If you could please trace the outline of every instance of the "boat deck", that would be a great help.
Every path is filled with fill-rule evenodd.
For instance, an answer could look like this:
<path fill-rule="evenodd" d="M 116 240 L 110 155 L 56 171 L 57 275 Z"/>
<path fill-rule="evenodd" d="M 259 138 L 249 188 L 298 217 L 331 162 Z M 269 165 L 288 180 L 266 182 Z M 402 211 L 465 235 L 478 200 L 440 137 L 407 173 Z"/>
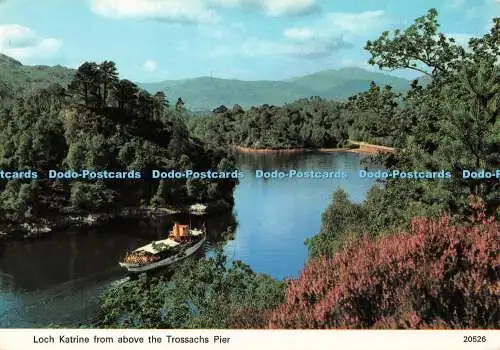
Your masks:
<path fill-rule="evenodd" d="M 175 247 L 179 245 L 179 243 L 169 238 L 166 239 L 153 242 L 138 248 L 133 252 L 137 252 L 142 251 L 148 252 L 152 254 L 157 254 L 161 252 L 161 251 L 156 250 L 153 246 L 153 245 L 164 244 L 170 247 Z M 203 231 L 199 230 L 190 230 L 188 235 L 195 236 L 199 236 L 203 234 Z"/>
<path fill-rule="evenodd" d="M 167 239 L 156 241 L 136 249 L 135 252 L 143 251 L 148 252 L 153 254 L 157 254 L 161 252 L 161 251 L 156 250 L 153 246 L 155 244 L 164 244 L 170 247 L 174 247 L 178 245 L 179 245 L 179 243 L 174 241 L 174 240 L 167 238 Z"/>

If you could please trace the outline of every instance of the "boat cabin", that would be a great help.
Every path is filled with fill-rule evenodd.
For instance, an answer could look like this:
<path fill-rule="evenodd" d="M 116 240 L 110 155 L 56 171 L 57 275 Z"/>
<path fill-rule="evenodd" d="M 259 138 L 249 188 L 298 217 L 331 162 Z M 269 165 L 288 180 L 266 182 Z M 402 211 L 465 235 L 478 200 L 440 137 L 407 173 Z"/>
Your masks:
<path fill-rule="evenodd" d="M 171 236 L 175 238 L 187 237 L 189 234 L 189 225 L 182 225 L 175 223 L 173 228 L 171 232 Z"/>

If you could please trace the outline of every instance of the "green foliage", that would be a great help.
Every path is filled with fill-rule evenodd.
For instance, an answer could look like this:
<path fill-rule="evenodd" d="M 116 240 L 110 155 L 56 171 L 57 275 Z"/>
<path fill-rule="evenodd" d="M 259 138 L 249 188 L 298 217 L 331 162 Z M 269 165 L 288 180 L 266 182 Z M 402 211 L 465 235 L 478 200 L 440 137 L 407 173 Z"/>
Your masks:
<path fill-rule="evenodd" d="M 183 324 L 182 320 L 188 318 L 190 314 L 189 308 L 186 302 L 175 291 L 174 287 L 161 279 L 149 280 L 145 275 L 141 275 L 137 280 L 126 282 L 120 285 L 110 288 L 103 296 L 103 300 L 101 306 L 104 316 L 102 323 L 102 327 L 135 328 L 181 328 Z M 162 312 L 165 308 L 166 312 Z"/>
<path fill-rule="evenodd" d="M 45 66 L 24 66 L 19 62 L 7 56 L 0 54 L 0 101 L 4 105 L 8 105 L 16 98 L 22 96 L 29 96 L 35 91 L 46 88 L 53 84 L 57 85 L 66 86 L 71 80 L 75 72 L 71 69 L 60 66 L 51 67 Z"/>
<path fill-rule="evenodd" d="M 381 69 L 387 69 L 391 70 L 400 69 L 409 69 L 417 71 L 433 77 L 439 74 L 447 73 L 450 70 L 457 59 L 465 54 L 464 49 L 454 43 L 454 39 L 449 39 L 443 34 L 439 32 L 438 13 L 435 9 L 430 9 L 427 14 L 416 19 L 414 24 L 410 25 L 405 31 L 395 30 L 392 37 L 388 31 L 383 32 L 381 36 L 375 41 L 368 41 L 365 48 L 372 56 L 368 63 L 378 66 Z"/>
<path fill-rule="evenodd" d="M 245 112 L 236 107 L 230 110 L 222 106 L 215 110 L 212 116 L 203 118 L 192 118 L 188 120 L 188 125 L 193 135 L 205 141 L 218 145 L 233 145 L 255 148 L 270 148 L 283 149 L 294 148 L 341 147 L 345 145 L 348 139 L 346 119 L 351 116 L 344 114 L 340 103 L 332 101 L 327 101 L 317 97 L 302 99 L 281 107 L 265 105 L 258 107 L 253 107 Z"/>
<path fill-rule="evenodd" d="M 216 169 L 223 159 L 227 168 L 235 168 L 231 159 L 224 150 L 208 147 L 190 136 L 182 116 L 184 112 L 182 108 L 170 108 L 163 92 L 152 96 L 127 80 L 120 80 L 115 64 L 109 60 L 101 63 L 86 62 L 78 68 L 68 88 L 53 84 L 24 97 L 20 97 L 10 105 L 0 110 L 0 164 L 3 170 L 32 170 L 38 172 L 39 178 L 35 183 L 28 180 L 11 180 L 0 184 L 2 201 L 0 207 L 3 212 L 3 220 L 11 221 L 49 217 L 69 211 L 76 212 L 114 211 L 124 207 L 137 207 L 150 204 L 177 207 L 201 201 L 206 202 L 222 199 L 232 203 L 232 191 L 237 182 L 230 179 L 224 182 L 204 180 L 194 186 L 183 180 L 169 182 L 169 186 L 159 181 L 110 180 L 58 181 L 46 179 L 49 170 L 72 171 L 140 171 L 145 179 L 149 178 L 152 170 L 188 169 L 199 170 Z"/>
<path fill-rule="evenodd" d="M 204 260 L 196 261 L 190 260 L 178 267 L 170 280 L 163 278 L 148 279 L 145 275 L 141 275 L 137 280 L 123 283 L 108 290 L 103 296 L 102 311 L 105 316 L 103 322 L 104 327 L 147 328 L 227 328 L 232 319 L 232 315 L 244 307 L 249 307 L 260 311 L 273 308 L 280 304 L 283 300 L 285 289 L 284 283 L 276 281 L 267 276 L 254 273 L 248 266 L 238 261 L 228 264 L 220 249 L 215 257 Z"/>
<path fill-rule="evenodd" d="M 343 247 L 349 240 L 356 237 L 359 233 L 363 233 L 367 226 L 366 211 L 361 205 L 351 203 L 346 192 L 342 188 L 333 193 L 332 202 L 326 209 L 322 215 L 322 223 L 320 232 L 315 236 L 305 241 L 308 247 L 310 257 L 317 257 L 325 255 L 329 256 L 333 254 Z"/>
<path fill-rule="evenodd" d="M 349 98 L 346 109 L 357 118 L 351 118 L 349 131 L 352 139 L 368 141 L 377 144 L 400 147 L 404 145 L 406 134 L 409 126 L 407 120 L 401 117 L 400 109 L 399 107 L 402 95 L 394 92 L 391 86 L 386 85 L 383 89 L 374 82 L 372 82 L 368 91 Z"/>
<path fill-rule="evenodd" d="M 463 221 L 471 214 L 466 201 L 471 194 L 479 197 L 485 201 L 487 214 L 495 214 L 500 204 L 500 183 L 493 181 L 462 179 L 462 169 L 495 171 L 500 161 L 500 126 L 498 121 L 500 94 L 500 77 L 498 64 L 500 57 L 499 19 L 494 19 L 493 29 L 481 38 L 470 39 L 468 52 L 440 33 L 436 10 L 430 10 L 427 15 L 416 19 L 415 23 L 403 31 L 397 30 L 392 37 L 385 31 L 377 41 L 367 43 L 367 49 L 372 55 L 370 63 L 389 69 L 411 69 L 423 72 L 433 78 L 425 87 L 415 81 L 407 94 L 403 96 L 393 93 L 389 87 L 382 89 L 373 83 L 369 91 L 350 98 L 346 106 L 349 111 L 359 116 L 352 124 L 358 138 L 392 144 L 403 148 L 394 154 L 372 157 L 372 163 L 379 164 L 390 170 L 395 169 L 413 171 L 452 171 L 452 179 L 436 180 L 385 180 L 381 189 L 378 184 L 369 193 L 365 202 L 358 206 L 347 201 L 346 196 L 336 193 L 333 202 L 323 214 L 321 232 L 307 241 L 311 256 L 331 255 L 340 250 L 353 236 L 365 234 L 373 236 L 396 232 L 406 228 L 412 217 L 418 216 L 435 218 L 445 213 L 452 213 L 454 220 Z"/>

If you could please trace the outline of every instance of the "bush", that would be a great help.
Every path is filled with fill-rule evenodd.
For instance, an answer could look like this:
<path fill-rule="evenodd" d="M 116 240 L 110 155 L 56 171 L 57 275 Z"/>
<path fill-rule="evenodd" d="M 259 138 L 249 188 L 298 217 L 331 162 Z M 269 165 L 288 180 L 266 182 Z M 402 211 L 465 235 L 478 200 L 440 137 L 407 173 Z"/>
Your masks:
<path fill-rule="evenodd" d="M 144 274 L 136 280 L 126 282 L 108 289 L 104 294 L 101 306 L 104 317 L 102 321 L 103 327 L 111 328 L 240 328 L 239 315 L 247 308 L 255 314 L 274 309 L 284 301 L 285 287 L 283 282 L 277 281 L 266 275 L 254 273 L 249 266 L 237 261 L 228 264 L 222 250 L 218 250 L 216 257 L 196 261 L 189 259 L 177 267 L 170 280 L 166 277 L 148 279 Z M 262 319 L 257 323 L 262 327 L 267 324 Z"/>
<path fill-rule="evenodd" d="M 274 310 L 269 318 L 268 327 L 273 328 L 492 328 L 498 327 L 499 311 L 499 241 L 500 225 L 480 217 L 475 225 L 457 226 L 451 224 L 446 216 L 436 221 L 420 218 L 412 220 L 409 232 L 378 238 L 372 241 L 365 237 L 355 241 L 331 258 L 324 256 L 311 260 L 306 266 L 298 278 L 290 281 L 285 302 Z"/>
<path fill-rule="evenodd" d="M 350 202 L 348 195 L 344 190 L 340 189 L 333 193 L 331 202 L 322 215 L 320 232 L 316 235 L 306 240 L 305 243 L 308 247 L 309 257 L 314 258 L 324 255 L 331 256 L 342 248 L 345 243 L 357 237 L 357 233 L 362 231 L 363 227 L 367 227 L 366 216 L 366 211 L 362 205 Z"/>

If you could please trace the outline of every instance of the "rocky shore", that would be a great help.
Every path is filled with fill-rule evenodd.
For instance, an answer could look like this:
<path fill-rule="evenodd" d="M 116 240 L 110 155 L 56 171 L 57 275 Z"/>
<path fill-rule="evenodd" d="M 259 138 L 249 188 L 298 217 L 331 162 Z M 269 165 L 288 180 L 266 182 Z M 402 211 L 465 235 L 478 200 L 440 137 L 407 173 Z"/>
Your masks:
<path fill-rule="evenodd" d="M 193 215 L 210 215 L 219 212 L 231 209 L 231 204 L 223 200 L 219 200 L 208 203 L 188 205 L 176 208 L 143 207 L 141 208 L 125 208 L 119 211 L 112 213 L 95 213 L 81 214 L 68 212 L 57 217 L 39 219 L 31 222 L 17 223 L 11 223 L 0 226 L 0 241 L 5 242 L 20 240 L 37 239 L 49 237 L 52 232 L 70 228 L 80 227 L 97 227 L 119 218 L 151 218 L 178 214 L 189 213 Z"/>

